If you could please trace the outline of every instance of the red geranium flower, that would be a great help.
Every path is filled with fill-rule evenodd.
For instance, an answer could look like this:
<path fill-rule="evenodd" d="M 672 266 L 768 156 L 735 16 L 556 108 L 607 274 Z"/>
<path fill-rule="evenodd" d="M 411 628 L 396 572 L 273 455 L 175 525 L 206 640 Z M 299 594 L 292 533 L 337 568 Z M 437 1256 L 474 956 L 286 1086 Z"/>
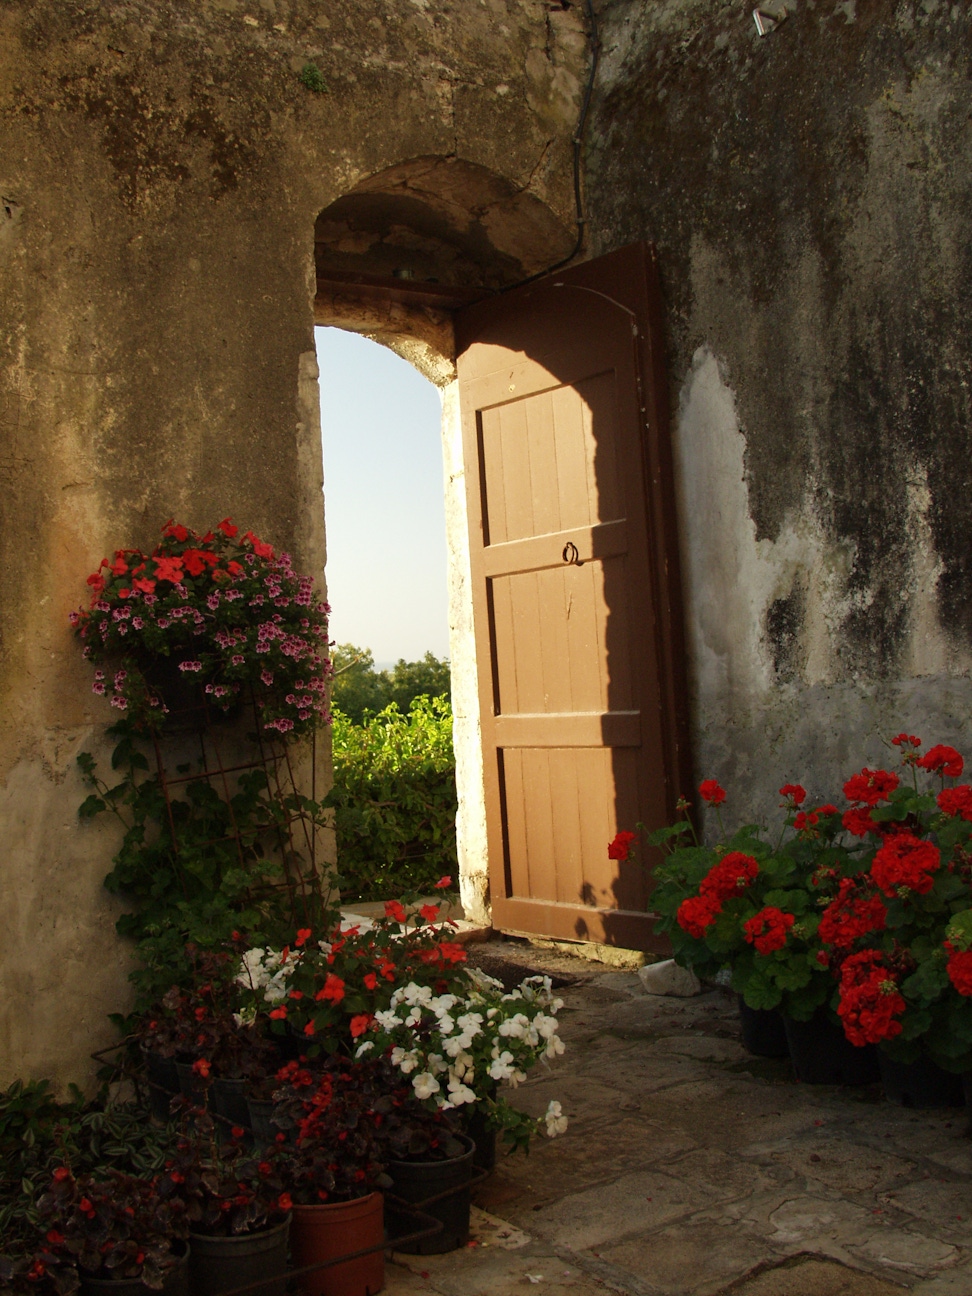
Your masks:
<path fill-rule="evenodd" d="M 796 806 L 801 805 L 806 797 L 806 791 L 801 785 L 788 783 L 779 789 L 780 795 L 786 798 L 792 798 L 792 803 Z"/>
<path fill-rule="evenodd" d="M 746 941 L 754 945 L 759 954 L 768 954 L 783 948 L 786 943 L 789 930 L 795 922 L 795 916 L 772 906 L 767 906 L 743 924 Z"/>
<path fill-rule="evenodd" d="M 964 764 L 962 756 L 951 746 L 939 744 L 930 749 L 925 755 L 919 758 L 917 762 L 918 766 L 931 772 L 940 771 L 943 776 L 959 778 L 963 772 Z"/>
<path fill-rule="evenodd" d="M 857 894 L 857 884 L 854 878 L 845 878 L 841 880 L 837 896 L 825 909 L 821 917 L 818 933 L 821 942 L 841 948 L 850 948 L 858 937 L 885 928 L 887 908 L 878 896 L 863 897 Z"/>
<path fill-rule="evenodd" d="M 439 879 L 439 881 L 434 884 L 434 889 L 443 889 L 451 885 L 452 881 L 451 877 L 448 874 Z"/>
<path fill-rule="evenodd" d="M 725 791 L 715 779 L 709 779 L 702 782 L 699 786 L 699 793 L 703 800 L 712 805 L 719 805 L 725 801 L 727 795 Z"/>
<path fill-rule="evenodd" d="M 398 900 L 386 901 L 384 907 L 386 916 L 400 923 L 405 923 L 407 919 L 406 911 Z"/>
<path fill-rule="evenodd" d="M 856 836 L 863 837 L 869 832 L 879 832 L 878 826 L 872 819 L 868 809 L 857 807 L 846 811 L 842 817 L 842 824 L 845 829 Z"/>
<path fill-rule="evenodd" d="M 312 929 L 308 928 L 298 929 L 295 942 L 295 946 L 299 948 L 303 946 L 312 934 Z"/>
<path fill-rule="evenodd" d="M 352 1038 L 356 1038 L 368 1030 L 374 1018 L 373 1014 L 369 1013 L 362 1013 L 352 1016 L 350 1023 L 350 1031 Z"/>
<path fill-rule="evenodd" d="M 841 968 L 838 1011 L 848 1040 L 858 1047 L 892 1038 L 901 1033 L 902 1025 L 897 1019 L 906 1009 L 906 1002 L 899 992 L 894 974 L 883 963 L 883 955 L 880 951 L 866 950 L 846 958 Z"/>
<path fill-rule="evenodd" d="M 947 940 L 943 946 L 949 954 L 946 969 L 950 980 L 957 991 L 964 996 L 972 996 L 972 950 L 961 951 L 954 948 Z"/>
<path fill-rule="evenodd" d="M 945 814 L 952 817 L 960 816 L 968 822 L 972 822 L 972 788 L 968 785 L 958 785 L 951 788 L 945 788 L 937 795 L 936 800 L 940 810 Z"/>
<path fill-rule="evenodd" d="M 893 772 L 881 770 L 871 770 L 865 767 L 859 774 L 853 776 L 844 784 L 843 791 L 848 801 L 861 802 L 869 806 L 875 806 L 879 801 L 887 800 L 891 792 L 895 790 L 899 783 L 898 775 Z"/>
<path fill-rule="evenodd" d="M 181 560 L 176 557 L 160 556 L 154 559 L 155 565 L 155 574 L 158 580 L 165 580 L 177 585 L 183 578 L 183 568 Z"/>
<path fill-rule="evenodd" d="M 286 1019 L 288 1012 L 287 1008 L 284 1004 L 271 1010 L 268 1015 L 270 1019 L 277 1020 Z"/>
<path fill-rule="evenodd" d="M 187 528 L 179 524 L 175 524 L 171 517 L 162 529 L 162 534 L 167 537 L 170 537 L 181 543 L 188 539 L 190 533 Z"/>
<path fill-rule="evenodd" d="M 700 885 L 700 895 L 710 898 L 718 906 L 732 896 L 740 893 L 758 876 L 759 866 L 754 857 L 737 851 L 728 853 L 711 869 Z"/>
<path fill-rule="evenodd" d="M 437 919 L 439 912 L 439 905 L 425 904 L 419 910 L 420 914 L 427 922 L 432 923 Z"/>
<path fill-rule="evenodd" d="M 199 1076 L 203 1078 L 208 1078 L 210 1074 L 211 1064 L 207 1059 L 201 1058 L 195 1061 L 192 1065 L 192 1071 Z"/>
<path fill-rule="evenodd" d="M 608 845 L 608 859 L 624 862 L 629 858 L 630 847 L 636 836 L 635 832 L 625 831 L 619 831 Z"/>
<path fill-rule="evenodd" d="M 274 550 L 272 546 L 260 540 L 251 530 L 245 533 L 244 538 L 249 541 L 254 551 L 258 557 L 272 559 L 274 556 Z"/>
<path fill-rule="evenodd" d="M 689 935 L 697 939 L 703 939 L 707 928 L 716 920 L 719 911 L 717 906 L 710 898 L 700 896 L 687 898 L 680 904 L 676 915 L 678 923 Z"/>
<path fill-rule="evenodd" d="M 292 1208 L 293 1204 L 292 1199 L 289 1193 L 285 1192 L 279 1196 L 277 1206 L 282 1211 L 289 1212 Z"/>
<path fill-rule="evenodd" d="M 227 538 L 232 538 L 238 534 L 239 528 L 231 523 L 231 519 L 227 517 L 217 524 L 217 529 L 221 531 Z"/>
<path fill-rule="evenodd" d="M 902 733 L 891 739 L 892 744 L 899 747 L 909 745 L 918 748 L 922 745 L 919 737 Z"/>
<path fill-rule="evenodd" d="M 910 833 L 902 832 L 888 838 L 875 854 L 871 867 L 870 873 L 876 885 L 889 897 L 894 897 L 902 887 L 921 894 L 926 894 L 934 884 L 932 873 L 940 867 L 940 850 L 930 842 L 920 840 Z"/>
<path fill-rule="evenodd" d="M 364 975 L 363 980 L 364 985 L 370 990 L 375 990 L 377 986 L 377 975 L 373 972 L 369 972 Z"/>

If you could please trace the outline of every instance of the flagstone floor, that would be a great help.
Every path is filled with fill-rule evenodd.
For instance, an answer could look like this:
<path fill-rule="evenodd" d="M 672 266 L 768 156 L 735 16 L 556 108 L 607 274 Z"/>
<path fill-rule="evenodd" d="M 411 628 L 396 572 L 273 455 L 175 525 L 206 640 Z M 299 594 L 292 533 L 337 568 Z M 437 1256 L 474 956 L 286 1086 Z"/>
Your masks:
<path fill-rule="evenodd" d="M 751 1058 L 740 1043 L 734 997 L 715 989 L 689 1000 L 648 996 L 634 971 L 617 971 L 522 942 L 493 941 L 469 950 L 493 975 L 504 963 L 569 977 L 561 1019 L 566 1055 L 534 1073 L 517 1094 L 518 1105 L 538 1116 L 557 1097 L 572 1122 L 564 1137 L 537 1141 L 529 1156 L 505 1157 L 476 1192 L 472 1244 L 461 1252 L 439 1257 L 394 1256 L 388 1267 L 388 1296 L 504 1296 L 535 1291 L 536 1296 L 580 1296 L 611 1291 L 637 1296 L 713 1296 L 724 1291 L 756 1296 L 890 1296 L 908 1289 L 916 1296 L 972 1296 L 972 1148 L 962 1111 L 910 1111 L 885 1102 L 878 1089 L 811 1087 L 793 1082 L 789 1063 Z"/>

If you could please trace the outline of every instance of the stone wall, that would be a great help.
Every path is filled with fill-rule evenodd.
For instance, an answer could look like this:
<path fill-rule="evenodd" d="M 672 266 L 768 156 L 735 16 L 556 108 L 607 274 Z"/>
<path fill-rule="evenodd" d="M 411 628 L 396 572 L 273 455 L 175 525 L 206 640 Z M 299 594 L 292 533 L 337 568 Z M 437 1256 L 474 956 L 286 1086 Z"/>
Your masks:
<path fill-rule="evenodd" d="M 955 741 L 972 755 L 970 455 L 969 448 L 972 300 L 972 86 L 969 73 L 972 25 L 968 7 L 925 0 L 787 1 L 788 19 L 761 39 L 745 0 L 611 0 L 599 7 L 604 48 L 585 176 L 595 252 L 644 237 L 657 242 L 663 275 L 698 770 L 730 788 L 733 814 L 772 813 L 782 781 L 802 778 L 817 796 L 835 797 L 839 774 L 888 758 L 882 741 L 904 727 L 929 741 Z"/>
<path fill-rule="evenodd" d="M 2 824 L 0 1086 L 17 1074 L 82 1080 L 91 1074 L 88 1052 L 112 1038 L 105 1014 L 126 1004 L 127 955 L 112 931 L 116 909 L 101 886 L 115 837 L 108 824 L 78 825 L 75 811 L 84 794 L 74 763 L 78 750 L 104 751 L 98 736 L 108 717 L 67 628 L 67 612 L 82 601 L 85 577 L 114 546 L 150 545 L 169 515 L 203 529 L 229 513 L 295 556 L 298 566 L 322 576 L 325 558 L 314 324 L 314 228 L 319 213 L 367 177 L 411 158 L 456 158 L 496 175 L 512 193 L 527 193 L 568 230 L 572 211 L 570 145 L 586 51 L 578 13 L 523 0 L 176 0 L 7 0 L 0 8 L 0 425 L 4 484 L 0 499 L 0 820 Z M 299 78 L 308 61 L 322 72 L 328 92 L 314 94 Z"/>

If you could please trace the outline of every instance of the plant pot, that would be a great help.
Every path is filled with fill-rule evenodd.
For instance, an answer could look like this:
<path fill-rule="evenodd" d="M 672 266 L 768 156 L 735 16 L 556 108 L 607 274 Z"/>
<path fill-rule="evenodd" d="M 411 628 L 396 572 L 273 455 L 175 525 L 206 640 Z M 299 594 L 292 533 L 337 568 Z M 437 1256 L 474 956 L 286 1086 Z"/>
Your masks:
<path fill-rule="evenodd" d="M 250 1130 L 250 1119 L 248 1102 L 245 1090 L 246 1081 L 240 1078 L 216 1077 L 213 1082 L 211 1094 L 211 1108 L 216 1117 L 220 1118 L 218 1132 L 221 1138 L 229 1139 L 232 1126 L 241 1127 Z"/>
<path fill-rule="evenodd" d="M 755 1056 L 770 1058 L 783 1058 L 789 1056 L 789 1047 L 782 1015 L 778 1009 L 764 1010 L 750 1008 L 740 994 L 738 1001 L 742 1039 L 746 1051 Z"/>
<path fill-rule="evenodd" d="M 465 1246 L 469 1239 L 470 1197 L 469 1183 L 472 1173 L 475 1145 L 471 1139 L 458 1135 L 467 1148 L 461 1156 L 447 1160 L 420 1162 L 391 1161 L 386 1169 L 392 1179 L 394 1194 L 443 1223 L 441 1232 L 396 1249 L 408 1254 L 439 1254 Z M 416 1231 L 419 1225 L 403 1214 L 397 1214 L 390 1203 L 388 1209 L 390 1231 L 394 1247 L 394 1236 Z M 451 1190 L 456 1190 L 425 1207 L 422 1202 Z"/>
<path fill-rule="evenodd" d="M 372 1247 L 382 1247 L 384 1237 L 382 1193 L 374 1192 L 365 1197 L 346 1202 L 294 1205 L 291 1235 L 291 1262 L 293 1268 L 298 1269 Z M 384 1286 L 384 1257 L 383 1248 L 366 1255 L 296 1277 L 297 1290 L 304 1296 L 374 1296 Z"/>
<path fill-rule="evenodd" d="M 266 1146 L 275 1143 L 277 1134 L 281 1132 L 278 1126 L 272 1122 L 275 1105 L 272 1100 L 260 1100 L 247 1097 L 248 1125 L 258 1146 Z"/>
<path fill-rule="evenodd" d="M 908 1064 L 897 1062 L 879 1047 L 877 1057 L 881 1080 L 885 1095 L 890 1101 L 909 1108 L 930 1109 L 966 1106 L 962 1075 L 944 1071 L 928 1057 L 922 1056 L 915 1062 Z"/>
<path fill-rule="evenodd" d="M 189 1268 L 191 1296 L 212 1296 L 261 1281 L 265 1284 L 255 1291 L 260 1296 L 284 1296 L 287 1282 L 286 1272 L 288 1237 L 292 1218 L 289 1214 L 282 1223 L 265 1230 L 236 1236 L 218 1236 L 191 1234 L 191 1251 Z"/>
<path fill-rule="evenodd" d="M 474 1144 L 473 1166 L 477 1169 L 490 1172 L 494 1170 L 496 1162 L 497 1132 L 495 1128 L 488 1127 L 485 1117 L 478 1107 L 474 1107 L 465 1122 L 465 1131 Z"/>
<path fill-rule="evenodd" d="M 175 1059 L 164 1056 L 157 1052 L 142 1048 L 142 1053 L 145 1063 L 147 1078 L 150 1113 L 154 1119 L 166 1124 L 170 1119 L 170 1100 L 181 1092 Z"/>
<path fill-rule="evenodd" d="M 797 1021 L 783 1013 L 783 1018 L 791 1059 L 797 1079 L 804 1083 L 823 1085 L 863 1085 L 876 1082 L 879 1078 L 875 1046 L 856 1047 L 848 1041 L 841 1027 L 832 1021 L 825 1008 L 819 1008 L 808 1021 Z"/>
<path fill-rule="evenodd" d="M 132 1279 L 104 1279 L 86 1276 L 82 1271 L 80 1278 L 80 1296 L 149 1296 L 154 1291 L 140 1280 Z M 172 1247 L 183 1247 L 183 1252 L 175 1265 L 166 1276 L 161 1292 L 161 1296 L 190 1296 L 189 1271 L 189 1264 L 191 1253 L 190 1247 L 184 1243 L 175 1243 Z"/>

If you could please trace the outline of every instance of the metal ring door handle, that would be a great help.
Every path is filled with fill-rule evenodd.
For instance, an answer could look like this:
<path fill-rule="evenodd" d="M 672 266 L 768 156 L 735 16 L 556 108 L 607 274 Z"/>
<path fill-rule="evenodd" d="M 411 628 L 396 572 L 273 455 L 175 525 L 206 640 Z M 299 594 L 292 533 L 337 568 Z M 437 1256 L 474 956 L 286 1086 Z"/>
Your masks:
<path fill-rule="evenodd" d="M 573 542 L 569 542 L 564 546 L 562 557 L 565 564 L 570 565 L 579 565 L 579 552 L 576 546 Z"/>

